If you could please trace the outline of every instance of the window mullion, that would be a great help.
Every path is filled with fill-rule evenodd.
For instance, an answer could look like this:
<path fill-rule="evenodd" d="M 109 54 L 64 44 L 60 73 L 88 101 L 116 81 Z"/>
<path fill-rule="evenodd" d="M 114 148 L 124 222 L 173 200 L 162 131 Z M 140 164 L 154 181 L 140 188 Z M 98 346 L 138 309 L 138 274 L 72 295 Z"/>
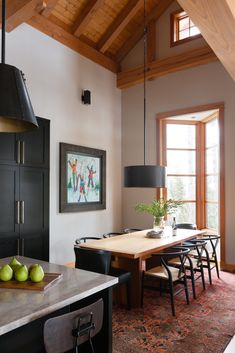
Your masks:
<path fill-rule="evenodd" d="M 197 126 L 196 141 L 197 146 L 196 153 L 196 170 L 197 176 L 196 181 L 197 179 L 196 186 L 197 187 L 196 194 L 197 201 L 196 218 L 196 222 L 198 226 L 199 229 L 204 228 L 205 228 L 206 224 L 205 203 L 205 127 L 203 123 L 199 123 Z"/>

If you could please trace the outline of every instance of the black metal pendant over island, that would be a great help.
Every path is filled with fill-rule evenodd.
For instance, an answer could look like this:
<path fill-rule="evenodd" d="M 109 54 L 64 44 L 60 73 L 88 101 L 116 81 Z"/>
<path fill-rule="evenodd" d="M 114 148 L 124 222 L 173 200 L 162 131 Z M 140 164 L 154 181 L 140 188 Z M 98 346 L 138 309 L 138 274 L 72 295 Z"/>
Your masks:
<path fill-rule="evenodd" d="M 20 70 L 13 66 L 5 64 L 5 20 L 6 16 L 5 12 L 5 0 L 2 0 L 2 38 L 0 72 L 0 132 L 21 132 L 31 130 L 38 127 L 38 125 L 32 106 L 25 83 L 24 75 Z"/>

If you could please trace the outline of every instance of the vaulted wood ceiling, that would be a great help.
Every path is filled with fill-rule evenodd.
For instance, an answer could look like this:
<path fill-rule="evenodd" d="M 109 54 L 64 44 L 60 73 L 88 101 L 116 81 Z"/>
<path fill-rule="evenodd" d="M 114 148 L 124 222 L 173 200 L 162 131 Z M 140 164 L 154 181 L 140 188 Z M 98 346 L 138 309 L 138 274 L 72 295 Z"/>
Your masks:
<path fill-rule="evenodd" d="M 121 89 L 143 81 L 143 66 L 122 73 L 120 63 L 143 36 L 144 0 L 6 0 L 7 7 L 6 11 L 7 17 L 7 31 L 12 31 L 23 22 L 27 23 L 95 62 L 118 74 L 117 79 L 117 84 Z M 148 27 L 148 78 L 154 78 L 175 71 L 216 60 L 216 56 L 209 46 L 161 60 L 155 60 L 155 35 L 154 24 L 174 0 L 146 0 L 146 11 Z M 182 7 L 188 10 L 196 25 L 200 28 L 201 23 L 208 43 L 210 44 L 210 20 L 206 29 L 204 18 L 196 9 L 203 2 L 205 11 L 216 3 L 221 3 L 221 0 L 178 0 Z M 225 14 L 228 7 L 233 6 L 231 0 L 223 0 L 226 4 Z M 227 20 L 220 21 L 215 10 L 212 19 L 223 23 Z M 225 64 L 229 65 L 231 74 L 231 58 L 229 64 L 225 59 Z M 234 29 L 229 35 L 230 41 L 234 33 Z M 229 30 L 232 23 L 229 17 L 229 24 L 227 30 Z M 223 62 L 224 48 L 220 57 Z M 213 44 L 212 47 L 216 53 L 217 47 Z M 230 47 L 234 51 L 234 41 Z M 224 24 L 222 28 L 224 32 L 226 26 Z"/>

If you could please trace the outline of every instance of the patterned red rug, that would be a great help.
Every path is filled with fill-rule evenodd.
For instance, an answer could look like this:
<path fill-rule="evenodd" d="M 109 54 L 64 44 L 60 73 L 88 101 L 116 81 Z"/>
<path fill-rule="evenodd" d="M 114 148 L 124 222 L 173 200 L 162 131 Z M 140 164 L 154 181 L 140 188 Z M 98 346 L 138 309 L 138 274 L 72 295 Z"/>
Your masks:
<path fill-rule="evenodd" d="M 172 317 L 170 301 L 167 293 L 159 298 L 159 292 L 150 290 L 145 290 L 144 303 L 144 309 L 133 309 L 130 311 L 118 308 L 114 308 L 113 319 L 113 353 L 144 353 L 148 352 L 155 353 L 222 353 L 235 333 L 235 275 L 230 273 L 221 272 L 221 279 L 213 278 L 213 285 L 209 285 L 207 280 L 206 290 L 202 291 L 200 280 L 197 281 L 197 299 L 193 301 L 191 291 L 190 294 L 190 305 L 186 304 L 183 291 L 175 297 L 176 313 L 176 317 Z"/>

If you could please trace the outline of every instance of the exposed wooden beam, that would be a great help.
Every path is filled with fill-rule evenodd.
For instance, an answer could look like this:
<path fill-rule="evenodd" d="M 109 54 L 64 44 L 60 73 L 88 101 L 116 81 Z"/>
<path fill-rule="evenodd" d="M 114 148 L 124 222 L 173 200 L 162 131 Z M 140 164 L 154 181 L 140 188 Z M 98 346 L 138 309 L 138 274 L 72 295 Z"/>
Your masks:
<path fill-rule="evenodd" d="M 7 1 L 6 2 L 6 32 L 10 32 L 17 27 L 28 20 L 37 13 L 43 10 L 46 6 L 45 1 L 41 0 L 9 0 Z M 0 16 L 1 14 L 1 8 L 0 10 Z"/>
<path fill-rule="evenodd" d="M 204 38 L 216 54 L 226 69 L 235 81 L 235 0 L 225 0 L 178 0 L 179 3 L 200 30 Z"/>
<path fill-rule="evenodd" d="M 153 20 L 149 22 L 147 28 L 147 62 L 149 63 L 153 61 L 155 61 L 156 49 L 156 30 L 155 21 Z"/>
<path fill-rule="evenodd" d="M 75 36 L 79 37 L 82 33 L 89 22 L 94 15 L 94 14 L 97 10 L 104 2 L 104 0 L 89 0 L 85 8 L 75 22 L 74 26 L 73 27 L 73 32 Z"/>
<path fill-rule="evenodd" d="M 172 56 L 164 59 L 158 60 L 148 64 L 147 68 L 146 79 L 152 79 L 178 71 L 194 67 L 200 65 L 209 63 L 218 60 L 216 56 L 209 46 L 207 46 L 202 48 L 191 50 L 178 55 Z M 117 73 L 117 87 L 123 89 L 143 82 L 144 78 L 144 70 L 143 65 L 134 69 Z"/>
<path fill-rule="evenodd" d="M 48 20 L 48 19 L 41 15 L 36 15 L 26 22 L 33 27 L 46 34 L 50 36 L 54 39 L 84 56 L 111 71 L 115 73 L 118 72 L 119 66 L 117 63 L 80 40 L 70 33 L 69 33 L 62 28 Z"/>
<path fill-rule="evenodd" d="M 47 17 L 49 17 L 55 6 L 59 0 L 47 0 L 43 1 L 46 2 L 46 6 L 44 10 L 40 13 L 44 16 Z"/>
<path fill-rule="evenodd" d="M 122 47 L 118 52 L 116 59 L 118 62 L 122 61 L 132 48 L 136 45 L 143 35 L 143 27 L 138 27 L 130 38 Z M 169 6 L 174 0 L 160 0 L 159 4 L 154 8 L 148 16 L 147 19 L 147 23 L 148 23 L 153 20 L 156 21 L 166 10 Z"/>
<path fill-rule="evenodd" d="M 104 34 L 100 40 L 97 46 L 97 47 L 100 51 L 104 53 L 110 47 L 113 42 L 132 19 L 138 11 L 143 5 L 143 0 L 130 0 L 115 20 Z"/>

